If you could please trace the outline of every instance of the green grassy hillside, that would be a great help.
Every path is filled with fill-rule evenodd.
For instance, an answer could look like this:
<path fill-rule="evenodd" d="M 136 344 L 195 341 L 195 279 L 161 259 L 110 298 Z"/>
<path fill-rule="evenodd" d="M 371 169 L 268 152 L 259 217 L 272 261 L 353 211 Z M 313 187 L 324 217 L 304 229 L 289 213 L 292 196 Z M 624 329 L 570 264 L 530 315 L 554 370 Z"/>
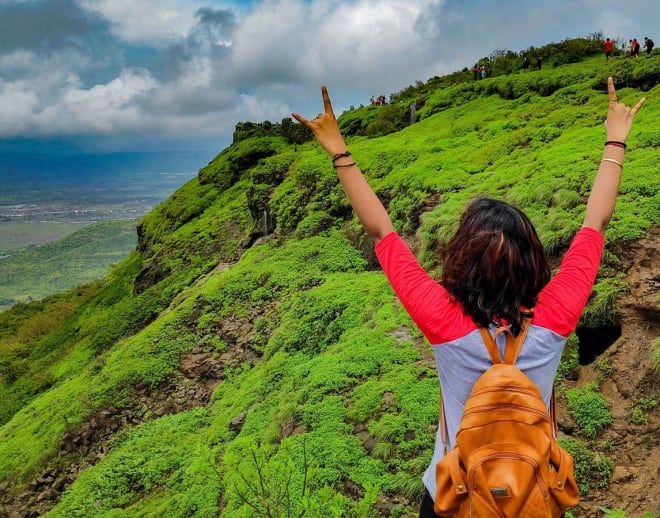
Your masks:
<path fill-rule="evenodd" d="M 104 221 L 89 225 L 56 242 L 26 249 L 0 260 L 0 312 L 19 302 L 23 303 L 42 298 L 100 278 L 107 274 L 112 265 L 122 261 L 136 245 L 135 221 Z"/>
<path fill-rule="evenodd" d="M 0 500 L 0 515 L 36 510 L 50 517 L 227 516 L 414 516 L 437 425 L 438 385 L 429 349 L 390 290 L 322 149 L 285 120 L 282 125 L 242 125 L 230 146 L 138 224 L 139 247 L 102 281 L 0 314 Z M 606 67 L 601 56 L 570 64 L 441 86 L 436 79 L 399 93 L 395 105 L 361 107 L 340 117 L 350 149 L 402 232 L 428 270 L 438 273 L 438 257 L 468 200 L 483 193 L 512 202 L 529 214 L 555 264 L 580 225 L 605 138 L 606 76 L 614 75 L 620 100 L 629 104 L 648 97 L 631 132 L 619 202 L 607 235 L 607 251 L 592 298 L 581 322 L 581 329 L 624 328 L 620 341 L 649 358 L 658 323 L 651 306 L 634 337 L 619 300 L 634 290 L 630 267 L 642 245 L 656 236 L 660 215 L 658 152 L 660 145 L 660 54 L 648 59 L 613 61 Z M 631 501 L 602 492 L 619 462 L 613 451 L 631 442 L 617 423 L 647 439 L 637 450 L 656 446 L 652 431 L 657 423 L 658 376 L 649 371 L 624 396 L 623 409 L 611 424 L 609 381 L 620 372 L 614 358 L 602 355 L 598 379 L 588 386 L 590 366 L 577 367 L 578 337 L 571 337 L 560 371 L 563 439 L 578 461 L 580 485 L 596 504 L 626 508 Z M 651 491 L 636 488 L 634 511 L 660 512 Z M 409 126 L 399 115 L 415 102 L 417 122 Z M 600 397 L 607 416 L 588 414 Z M 638 423 L 628 421 L 636 407 Z"/>

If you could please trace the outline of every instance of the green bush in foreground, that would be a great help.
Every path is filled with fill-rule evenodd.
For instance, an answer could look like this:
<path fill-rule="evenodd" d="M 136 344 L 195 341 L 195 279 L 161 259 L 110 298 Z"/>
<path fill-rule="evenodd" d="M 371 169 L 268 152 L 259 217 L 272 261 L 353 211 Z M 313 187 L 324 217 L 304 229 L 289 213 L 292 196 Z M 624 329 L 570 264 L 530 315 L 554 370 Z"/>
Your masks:
<path fill-rule="evenodd" d="M 588 438 L 593 438 L 601 430 L 612 424 L 612 417 L 607 402 L 603 396 L 595 391 L 596 385 L 592 383 L 586 385 L 582 388 L 577 388 L 569 389 L 566 394 L 568 401 L 568 410 L 576 421 L 582 434 Z"/>
<path fill-rule="evenodd" d="M 656 373 L 660 374 L 660 337 L 656 337 L 653 341 L 651 345 L 651 354 L 654 368 Z"/>
<path fill-rule="evenodd" d="M 648 413 L 655 408 L 658 402 L 656 398 L 648 398 L 642 397 L 630 403 L 631 412 L 630 419 L 631 424 L 642 425 L 646 423 L 648 419 Z"/>
<path fill-rule="evenodd" d="M 571 333 L 568 339 L 563 352 L 555 378 L 555 382 L 558 384 L 567 379 L 571 379 L 579 365 L 579 339 L 575 333 Z"/>
<path fill-rule="evenodd" d="M 607 486 L 614 468 L 614 462 L 608 457 L 601 453 L 597 454 L 589 449 L 587 443 L 583 441 L 574 439 L 558 439 L 560 446 L 570 453 L 574 460 L 574 475 L 580 491 L 583 495 L 591 489 L 603 488 Z"/>
<path fill-rule="evenodd" d="M 618 518 L 628 518 L 628 516 L 624 510 L 620 509 L 611 509 L 603 507 L 599 507 L 598 509 L 603 512 L 604 516 Z M 644 512 L 640 515 L 640 518 L 656 518 L 656 513 L 648 511 Z"/>

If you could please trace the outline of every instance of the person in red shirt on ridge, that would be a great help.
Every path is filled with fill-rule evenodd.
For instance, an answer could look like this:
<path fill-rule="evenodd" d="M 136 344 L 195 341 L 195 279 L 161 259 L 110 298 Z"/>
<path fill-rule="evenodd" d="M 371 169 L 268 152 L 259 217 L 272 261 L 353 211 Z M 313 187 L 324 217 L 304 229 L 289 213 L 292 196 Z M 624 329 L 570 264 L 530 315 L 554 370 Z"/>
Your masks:
<path fill-rule="evenodd" d="M 607 38 L 604 43 L 604 49 L 606 56 L 606 62 L 608 62 L 613 50 L 613 42 L 609 39 L 611 38 Z"/>

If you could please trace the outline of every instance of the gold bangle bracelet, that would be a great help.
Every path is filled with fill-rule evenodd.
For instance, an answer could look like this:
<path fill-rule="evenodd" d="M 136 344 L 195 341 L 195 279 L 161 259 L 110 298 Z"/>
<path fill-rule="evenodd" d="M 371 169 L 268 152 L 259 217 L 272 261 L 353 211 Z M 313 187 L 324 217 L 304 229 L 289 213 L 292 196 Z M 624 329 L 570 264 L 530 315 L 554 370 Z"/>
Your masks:
<path fill-rule="evenodd" d="M 619 161 L 612 158 L 602 158 L 602 162 L 603 161 L 611 162 L 623 168 L 623 163 Z"/>

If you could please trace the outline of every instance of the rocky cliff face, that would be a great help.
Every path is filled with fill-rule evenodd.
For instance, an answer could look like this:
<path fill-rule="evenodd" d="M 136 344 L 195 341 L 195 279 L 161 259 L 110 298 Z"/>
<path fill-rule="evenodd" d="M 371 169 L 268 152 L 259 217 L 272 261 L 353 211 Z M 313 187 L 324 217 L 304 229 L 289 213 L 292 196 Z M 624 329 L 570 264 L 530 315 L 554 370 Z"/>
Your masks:
<path fill-rule="evenodd" d="M 660 513 L 660 470 L 660 434 L 660 407 L 657 403 L 660 395 L 660 376 L 657 369 L 657 356 L 653 357 L 653 343 L 660 335 L 660 263 L 657 252 L 660 248 L 660 227 L 655 227 L 647 237 L 632 244 L 622 255 L 625 259 L 621 269 L 626 272 L 626 281 L 630 289 L 618 299 L 616 304 L 617 318 L 621 328 L 621 336 L 606 350 L 600 354 L 589 364 L 580 367 L 577 380 L 571 383 L 580 386 L 590 382 L 600 381 L 601 391 L 610 405 L 613 423 L 597 440 L 607 444 L 615 465 L 608 488 L 594 492 L 580 503 L 585 516 L 596 517 L 603 515 L 598 507 L 625 509 L 630 516 L 640 516 L 645 512 Z M 639 408 L 639 401 L 656 401 L 642 417 L 636 418 L 635 408 Z M 565 419 L 570 420 L 565 412 Z"/>

